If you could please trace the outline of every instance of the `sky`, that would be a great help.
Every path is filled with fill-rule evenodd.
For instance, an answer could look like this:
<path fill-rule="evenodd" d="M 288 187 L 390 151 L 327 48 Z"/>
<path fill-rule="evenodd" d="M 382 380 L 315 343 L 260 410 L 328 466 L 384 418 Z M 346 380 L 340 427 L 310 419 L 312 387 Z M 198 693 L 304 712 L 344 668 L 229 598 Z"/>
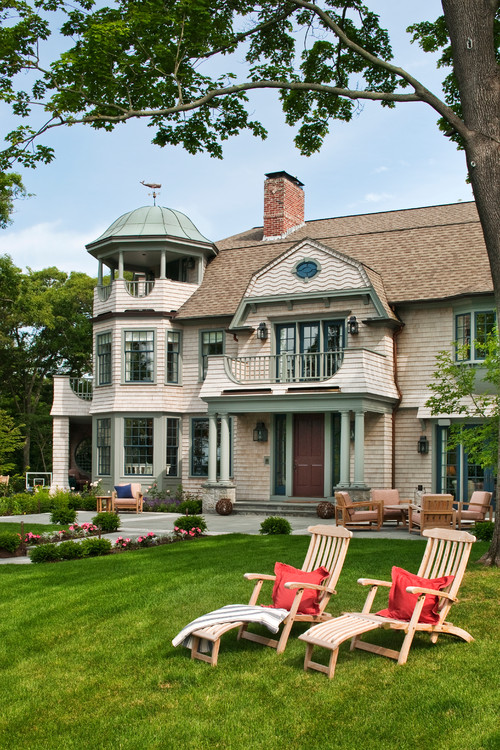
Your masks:
<path fill-rule="evenodd" d="M 334 122 L 320 152 L 310 157 L 301 156 L 293 143 L 294 130 L 285 124 L 275 92 L 259 92 L 252 95 L 253 116 L 261 120 L 270 133 L 265 142 L 244 133 L 225 142 L 223 160 L 187 153 L 179 146 L 160 149 L 150 143 L 153 133 L 144 122 L 128 122 L 111 133 L 97 132 L 81 126 L 53 130 L 47 143 L 55 148 L 56 158 L 51 164 L 22 172 L 25 186 L 32 197 L 16 202 L 12 225 L 0 232 L 0 254 L 8 253 L 18 267 L 37 269 L 55 266 L 64 271 L 81 271 L 96 277 L 98 264 L 86 251 L 85 244 L 97 238 L 119 215 L 153 202 L 152 193 L 139 182 L 162 183 L 156 203 L 184 212 L 207 238 L 214 241 L 262 224 L 264 173 L 285 170 L 304 183 L 307 220 L 466 201 L 472 199 L 471 187 L 466 184 L 465 156 L 437 130 L 437 113 L 422 103 L 399 104 L 393 111 L 368 101 L 350 123 Z M 444 71 L 436 69 L 435 58 L 411 44 L 405 30 L 410 23 L 436 18 L 441 12 L 440 0 L 421 0 L 417 3 L 398 0 L 365 0 L 380 16 L 381 24 L 390 30 L 395 62 L 439 95 Z M 5 131 L 5 112 L 0 111 Z"/>

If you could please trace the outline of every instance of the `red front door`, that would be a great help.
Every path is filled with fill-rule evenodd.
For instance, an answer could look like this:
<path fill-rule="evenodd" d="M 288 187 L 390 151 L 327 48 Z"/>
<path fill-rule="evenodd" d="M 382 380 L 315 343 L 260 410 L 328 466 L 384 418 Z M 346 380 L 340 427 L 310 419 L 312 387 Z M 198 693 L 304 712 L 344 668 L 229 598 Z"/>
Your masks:
<path fill-rule="evenodd" d="M 312 497 L 324 497 L 324 414 L 298 414 L 294 416 L 294 483 L 293 492 L 295 496 Z"/>

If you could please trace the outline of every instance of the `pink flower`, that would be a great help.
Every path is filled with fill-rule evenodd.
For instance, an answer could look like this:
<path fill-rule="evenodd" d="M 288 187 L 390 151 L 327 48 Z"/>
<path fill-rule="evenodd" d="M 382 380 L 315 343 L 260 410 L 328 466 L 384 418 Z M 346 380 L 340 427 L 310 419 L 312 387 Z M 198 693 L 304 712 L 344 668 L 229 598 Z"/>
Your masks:
<path fill-rule="evenodd" d="M 195 536 L 195 532 L 192 530 L 190 530 L 189 533 L 190 536 Z"/>

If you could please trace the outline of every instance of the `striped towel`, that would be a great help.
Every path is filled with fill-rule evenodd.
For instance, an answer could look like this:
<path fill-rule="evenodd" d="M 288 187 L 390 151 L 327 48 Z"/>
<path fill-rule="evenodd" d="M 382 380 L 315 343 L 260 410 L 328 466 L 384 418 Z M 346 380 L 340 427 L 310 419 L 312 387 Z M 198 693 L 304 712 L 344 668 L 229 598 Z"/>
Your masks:
<path fill-rule="evenodd" d="M 191 649 L 192 642 L 191 633 L 199 629 L 217 624 L 236 622 L 251 622 L 261 624 L 273 633 L 277 633 L 280 625 L 290 612 L 285 609 L 277 609 L 258 606 L 237 604 L 228 605 L 199 617 L 184 627 L 172 641 L 174 647 L 181 645 Z M 204 652 L 211 652 L 212 642 L 200 641 L 199 651 Z"/>

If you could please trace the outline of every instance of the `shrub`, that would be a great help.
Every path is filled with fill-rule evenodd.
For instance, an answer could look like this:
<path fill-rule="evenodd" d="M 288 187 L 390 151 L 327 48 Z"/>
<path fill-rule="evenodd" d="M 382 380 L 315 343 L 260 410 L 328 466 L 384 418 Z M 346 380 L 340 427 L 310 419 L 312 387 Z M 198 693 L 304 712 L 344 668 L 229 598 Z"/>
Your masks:
<path fill-rule="evenodd" d="M 93 538 L 89 538 L 83 540 L 79 545 L 82 549 L 82 557 L 102 556 L 110 553 L 112 549 L 112 544 L 110 540 L 106 539 Z"/>
<path fill-rule="evenodd" d="M 59 558 L 63 560 L 78 559 L 82 557 L 83 555 L 82 545 L 80 543 L 72 541 L 65 541 L 58 545 Z"/>
<path fill-rule="evenodd" d="M 202 500 L 193 498 L 184 500 L 176 506 L 176 510 L 187 515 L 194 515 L 198 514 L 202 512 Z"/>
<path fill-rule="evenodd" d="M 189 516 L 181 516 L 174 521 L 174 531 L 177 536 L 185 538 L 200 536 L 207 528 L 205 520 L 202 516 L 193 515 Z"/>
<path fill-rule="evenodd" d="M 10 532 L 0 532 L 0 549 L 3 549 L 10 553 L 13 553 L 17 550 L 21 543 L 21 539 L 18 533 Z"/>
<path fill-rule="evenodd" d="M 40 545 L 30 550 L 29 555 L 32 563 L 41 563 L 58 561 L 60 559 L 58 545 L 51 543 Z"/>
<path fill-rule="evenodd" d="M 483 521 L 475 524 L 473 528 L 470 529 L 471 533 L 480 541 L 491 542 L 493 536 L 494 526 L 494 522 L 490 521 Z"/>
<path fill-rule="evenodd" d="M 71 508 L 62 506 L 54 508 L 51 514 L 51 523 L 64 525 L 68 525 L 74 523 L 76 518 L 76 511 Z"/>
<path fill-rule="evenodd" d="M 114 512 L 103 511 L 94 516 L 92 520 L 93 524 L 100 527 L 101 531 L 105 533 L 112 533 L 118 530 L 120 526 L 120 522 L 119 515 Z"/>
<path fill-rule="evenodd" d="M 261 524 L 260 530 L 260 534 L 267 534 L 271 535 L 284 534 L 290 534 L 292 529 L 290 523 L 285 519 L 281 517 L 274 517 L 270 516 L 264 520 Z"/>

